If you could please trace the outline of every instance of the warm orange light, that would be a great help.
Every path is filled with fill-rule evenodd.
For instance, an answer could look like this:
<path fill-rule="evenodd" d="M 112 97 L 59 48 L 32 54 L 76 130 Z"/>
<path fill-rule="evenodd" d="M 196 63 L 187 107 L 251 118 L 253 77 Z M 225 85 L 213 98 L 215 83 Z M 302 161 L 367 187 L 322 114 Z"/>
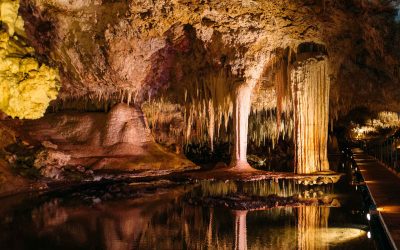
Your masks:
<path fill-rule="evenodd" d="M 381 212 L 390 213 L 400 213 L 400 206 L 381 206 L 383 207 L 378 207 L 377 210 Z"/>

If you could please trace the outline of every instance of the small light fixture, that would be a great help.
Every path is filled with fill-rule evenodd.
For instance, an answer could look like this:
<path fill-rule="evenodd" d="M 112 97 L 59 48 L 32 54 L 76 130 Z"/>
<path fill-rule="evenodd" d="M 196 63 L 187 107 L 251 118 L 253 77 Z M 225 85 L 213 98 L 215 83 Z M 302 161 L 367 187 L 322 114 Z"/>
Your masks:
<path fill-rule="evenodd" d="M 372 238 L 371 237 L 371 232 L 369 230 L 367 234 L 368 239 Z"/>
<path fill-rule="evenodd" d="M 366 216 L 368 221 L 370 221 L 371 217 L 370 218 L 370 213 L 366 213 L 368 214 Z"/>

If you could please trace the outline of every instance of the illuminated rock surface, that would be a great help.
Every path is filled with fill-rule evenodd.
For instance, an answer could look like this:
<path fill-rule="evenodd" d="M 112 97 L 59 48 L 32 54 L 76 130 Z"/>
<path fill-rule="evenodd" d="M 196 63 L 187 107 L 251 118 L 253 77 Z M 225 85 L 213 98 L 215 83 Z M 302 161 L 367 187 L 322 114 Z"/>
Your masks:
<path fill-rule="evenodd" d="M 125 171 L 153 170 L 156 175 L 158 170 L 160 175 L 165 171 L 172 171 L 195 168 L 194 164 L 187 160 L 184 156 L 173 153 L 163 149 L 160 145 L 156 144 L 145 124 L 145 119 L 139 109 L 122 104 L 118 104 L 108 113 L 91 113 L 81 114 L 72 112 L 53 114 L 41 119 L 34 121 L 25 121 L 22 126 L 23 130 L 30 131 L 35 131 L 27 136 L 38 142 L 45 141 L 52 141 L 56 144 L 56 149 L 47 149 L 45 155 L 49 156 L 59 154 L 63 157 L 56 157 L 60 162 L 55 164 L 59 167 L 66 165 L 79 166 L 85 166 L 95 170 L 103 169 Z M 40 156 L 34 166 L 51 165 L 45 161 L 54 162 L 54 160 Z"/>
<path fill-rule="evenodd" d="M 0 109 L 8 115 L 13 117 L 32 119 L 36 119 L 43 116 L 51 100 L 56 99 L 60 85 L 58 71 L 38 62 L 34 54 L 34 49 L 28 46 L 24 41 L 24 30 L 22 17 L 18 15 L 18 11 L 19 5 L 18 1 L 2 1 L 0 7 L 0 16 L 1 20 L 6 26 L 8 31 L 0 30 Z"/>
<path fill-rule="evenodd" d="M 327 157 L 327 144 L 329 112 L 329 96 L 330 82 L 328 74 L 328 67 L 326 57 L 315 57 L 313 58 L 298 59 L 291 74 L 293 98 L 295 155 L 295 168 L 297 173 L 310 173 L 329 170 L 329 165 Z"/>

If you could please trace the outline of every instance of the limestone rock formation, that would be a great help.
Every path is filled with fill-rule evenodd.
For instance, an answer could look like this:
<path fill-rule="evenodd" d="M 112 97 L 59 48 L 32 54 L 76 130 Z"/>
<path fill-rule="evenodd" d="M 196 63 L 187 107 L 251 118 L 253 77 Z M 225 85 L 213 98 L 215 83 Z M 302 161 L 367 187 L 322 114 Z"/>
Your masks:
<path fill-rule="evenodd" d="M 36 157 L 34 164 L 34 167 L 39 170 L 42 175 L 42 176 L 54 179 L 62 179 L 62 177 L 63 167 L 66 166 L 69 161 L 71 157 L 71 156 L 59 151 L 50 149 L 39 151 Z"/>
<path fill-rule="evenodd" d="M 72 157 L 68 164 L 81 164 L 97 168 L 113 168 L 130 169 L 129 161 L 146 168 L 152 160 L 168 155 L 154 140 L 175 148 L 178 153 L 188 144 L 208 145 L 212 152 L 217 144 L 227 143 L 232 155 L 231 166 L 248 166 L 246 150 L 248 142 L 258 145 L 290 140 L 295 142 L 296 172 L 309 173 L 328 169 L 326 155 L 329 122 L 333 127 L 335 120 L 357 106 L 364 105 L 376 111 L 383 110 L 398 111 L 400 51 L 398 45 L 400 40 L 398 24 L 395 19 L 397 10 L 395 1 L 358 1 L 309 0 L 261 1 L 250 0 L 216 1 L 156 0 L 152 1 L 46 0 L 20 0 L 19 13 L 23 17 L 27 44 L 31 45 L 43 60 L 59 67 L 62 86 L 58 97 L 43 120 L 24 125 L 36 140 L 48 140 L 57 145 L 59 150 L 66 150 Z M 25 100 L 27 96 L 40 96 L 40 111 L 44 110 L 57 91 L 57 76 L 45 78 L 51 83 L 36 89 L 31 81 L 16 99 Z M 21 30 L 21 18 L 6 14 L 4 20 L 9 32 Z M 13 104 L 6 107 L 23 109 L 7 113 L 21 113 L 35 105 L 30 103 L 22 106 Z M 164 163 L 155 160 L 156 169 L 160 169 Z M 30 62 L 26 68 L 29 77 L 32 69 Z M 36 118 L 43 113 L 32 113 L 31 118 Z M 43 134 L 43 127 L 47 127 L 49 135 Z M 135 108 L 123 107 L 118 103 L 124 103 Z M 357 100 L 367 97 L 367 101 L 361 103 Z M 32 67 L 35 72 L 42 68 Z M 142 109 L 149 123 L 142 115 Z M 301 58 L 307 54 L 307 60 Z"/>
<path fill-rule="evenodd" d="M 0 109 L 8 115 L 14 117 L 33 119 L 43 116 L 51 100 L 56 99 L 60 85 L 58 71 L 38 62 L 34 54 L 34 49 L 26 44 L 24 40 L 25 35 L 22 17 L 18 15 L 19 3 L 18 1 L 5 0 L 0 2 L 0 20 L 7 27 L 7 31 L 3 30 L 0 31 Z"/>
<path fill-rule="evenodd" d="M 26 121 L 20 126 L 24 130 L 30 132 L 26 136 L 38 142 L 47 141 L 51 143 L 53 148 L 49 148 L 39 153 L 34 166 L 40 169 L 47 166 L 55 166 L 59 168 L 67 165 L 76 167 L 81 166 L 96 170 L 141 171 L 148 170 L 159 171 L 160 175 L 164 171 L 172 171 L 196 168 L 194 164 L 181 155 L 170 152 L 155 143 L 146 125 L 146 121 L 140 109 L 124 104 L 118 104 L 108 113 L 89 113 L 83 114 L 75 112 L 71 112 L 52 114 L 38 120 Z"/>
<path fill-rule="evenodd" d="M 292 83 L 293 100 L 294 124 L 295 156 L 296 173 L 309 173 L 329 170 L 329 165 L 327 155 L 328 127 L 329 113 L 329 96 L 330 82 L 328 74 L 327 76 L 328 68 L 327 60 L 325 56 L 309 58 L 307 54 L 305 58 L 298 59 L 294 66 L 291 77 Z"/>

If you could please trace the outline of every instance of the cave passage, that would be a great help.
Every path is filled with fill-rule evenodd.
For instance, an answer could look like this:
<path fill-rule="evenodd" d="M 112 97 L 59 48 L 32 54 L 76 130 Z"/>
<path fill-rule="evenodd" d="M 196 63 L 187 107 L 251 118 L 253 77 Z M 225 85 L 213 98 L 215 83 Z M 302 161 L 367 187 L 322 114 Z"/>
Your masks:
<path fill-rule="evenodd" d="M 400 40 L 399 1 L 330 0 L 286 1 L 238 1 L 138 0 L 110 1 L 88 0 L 0 0 L 0 248 L 11 249 L 237 249 L 395 249 L 396 235 L 387 231 L 394 222 L 378 217 L 386 210 L 394 213 L 393 221 L 400 221 L 400 213 L 395 204 L 377 205 L 370 190 L 379 190 L 388 183 L 396 185 L 400 170 Z M 371 183 L 364 167 L 373 160 L 376 169 L 387 169 L 384 180 Z"/>

